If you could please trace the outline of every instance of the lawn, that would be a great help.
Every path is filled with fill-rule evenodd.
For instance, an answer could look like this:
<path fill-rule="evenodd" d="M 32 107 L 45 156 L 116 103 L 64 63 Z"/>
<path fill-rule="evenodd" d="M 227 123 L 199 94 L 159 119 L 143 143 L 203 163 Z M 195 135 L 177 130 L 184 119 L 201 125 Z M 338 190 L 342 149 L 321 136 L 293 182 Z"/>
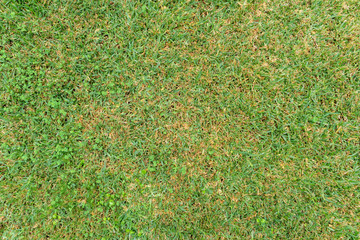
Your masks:
<path fill-rule="evenodd" d="M 360 239 L 360 0 L 250 0 L 231 1 L 201 0 L 0 0 L 0 236 L 4 239 L 283 239 Z"/>

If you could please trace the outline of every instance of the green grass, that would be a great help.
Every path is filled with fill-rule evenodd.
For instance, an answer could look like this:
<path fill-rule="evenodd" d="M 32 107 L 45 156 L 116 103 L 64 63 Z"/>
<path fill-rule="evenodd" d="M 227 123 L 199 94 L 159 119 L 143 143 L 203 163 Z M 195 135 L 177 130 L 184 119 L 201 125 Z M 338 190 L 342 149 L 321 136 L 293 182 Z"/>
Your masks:
<path fill-rule="evenodd" d="M 356 0 L 292 0 L 191 1 L 67 0 L 0 0 L 0 234 L 3 239 L 232 239 L 270 238 L 275 239 L 359 239 L 360 221 L 360 2 Z"/>

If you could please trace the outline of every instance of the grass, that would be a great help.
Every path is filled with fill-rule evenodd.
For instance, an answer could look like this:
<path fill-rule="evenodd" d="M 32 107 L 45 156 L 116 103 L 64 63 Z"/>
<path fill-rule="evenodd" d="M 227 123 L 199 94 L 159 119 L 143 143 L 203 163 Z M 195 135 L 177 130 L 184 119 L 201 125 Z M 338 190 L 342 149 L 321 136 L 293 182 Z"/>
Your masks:
<path fill-rule="evenodd" d="M 276 0 L 206 1 L 52 0 L 0 0 L 0 233 L 3 239 L 233 239 L 265 238 L 288 239 L 359 239 L 360 221 L 360 2 L 355 0 Z"/>

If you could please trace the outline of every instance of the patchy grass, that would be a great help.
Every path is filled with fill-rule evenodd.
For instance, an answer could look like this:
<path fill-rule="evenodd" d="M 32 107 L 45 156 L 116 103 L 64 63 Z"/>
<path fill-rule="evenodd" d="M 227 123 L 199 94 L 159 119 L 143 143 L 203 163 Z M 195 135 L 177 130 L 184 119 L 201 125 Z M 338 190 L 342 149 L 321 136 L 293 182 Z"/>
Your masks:
<path fill-rule="evenodd" d="M 360 86 L 359 73 L 360 51 L 360 2 L 353 0 L 266 1 L 171 1 L 81 0 L 0 0 L 0 233 L 4 239 L 88 238 L 99 239 L 134 238 L 165 239 L 277 238 L 286 239 L 358 239 L 360 226 Z"/>

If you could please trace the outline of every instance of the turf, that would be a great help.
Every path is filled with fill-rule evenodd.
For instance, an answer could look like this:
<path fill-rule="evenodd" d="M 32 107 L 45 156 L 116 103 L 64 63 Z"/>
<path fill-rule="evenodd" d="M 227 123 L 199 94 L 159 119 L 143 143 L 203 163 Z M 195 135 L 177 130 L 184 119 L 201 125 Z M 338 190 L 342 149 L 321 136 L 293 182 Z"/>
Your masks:
<path fill-rule="evenodd" d="M 359 239 L 360 226 L 360 2 L 356 0 L 273 0 L 210 1 L 183 0 L 161 1 L 99 0 L 0 0 L 0 234 L 3 239 L 195 239 Z"/>

